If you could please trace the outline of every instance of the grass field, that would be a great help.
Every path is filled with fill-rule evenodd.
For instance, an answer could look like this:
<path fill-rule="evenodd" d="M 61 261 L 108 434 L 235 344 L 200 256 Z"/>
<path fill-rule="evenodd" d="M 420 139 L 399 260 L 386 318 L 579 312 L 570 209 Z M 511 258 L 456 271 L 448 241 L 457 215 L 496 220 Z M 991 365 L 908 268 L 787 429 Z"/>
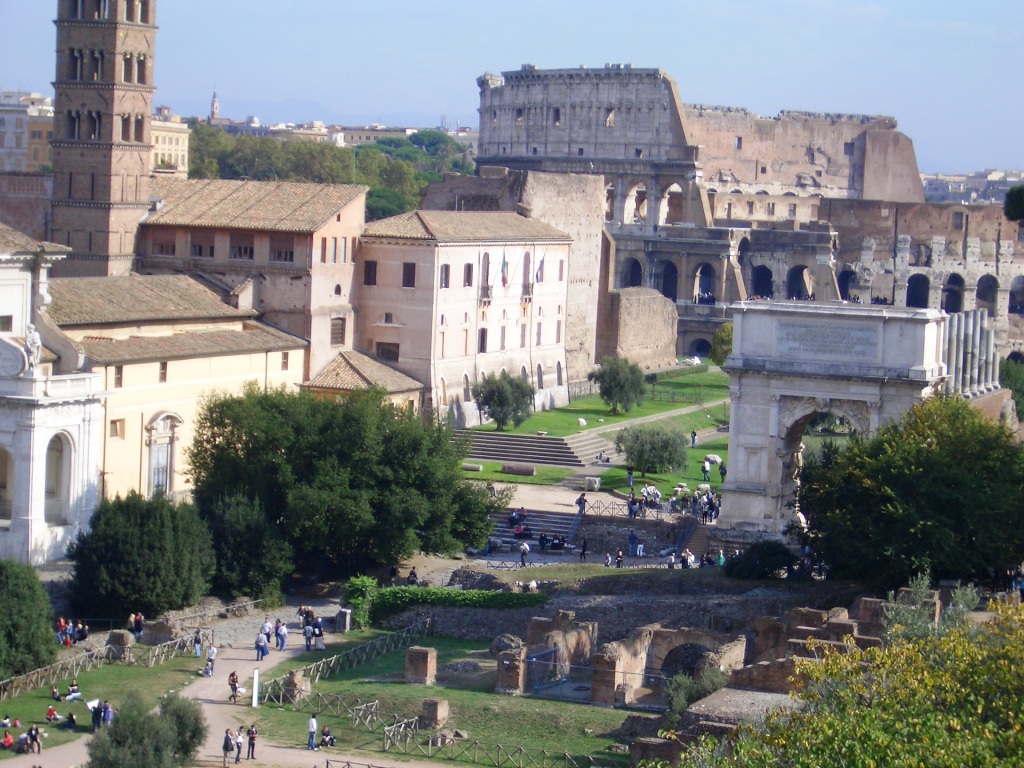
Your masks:
<path fill-rule="evenodd" d="M 642 406 L 627 413 L 611 414 L 608 406 L 596 394 L 575 399 L 568 406 L 532 414 L 520 427 L 508 428 L 504 431 L 516 434 L 534 434 L 538 431 L 545 431 L 553 437 L 564 437 L 601 426 L 618 423 L 641 417 L 648 416 L 692 405 L 698 393 L 705 403 L 728 397 L 728 376 L 720 371 L 715 371 L 661 381 L 655 386 L 658 393 L 669 392 L 676 397 L 676 401 L 668 401 L 647 399 Z M 474 428 L 481 431 L 496 431 L 493 423 Z M 581 428 L 578 422 L 583 417 L 588 425 Z"/>
<path fill-rule="evenodd" d="M 536 472 L 534 476 L 511 475 L 500 471 L 502 466 L 501 462 L 478 461 L 473 459 L 469 459 L 463 463 L 480 464 L 485 468 L 482 472 L 468 471 L 463 470 L 463 476 L 467 479 L 485 482 L 498 482 L 524 484 L 549 485 L 556 485 L 573 474 L 573 470 L 569 468 L 535 465 Z"/>
<path fill-rule="evenodd" d="M 646 478 L 636 475 L 634 479 L 634 487 L 638 490 L 645 480 L 654 485 L 661 491 L 665 500 L 670 496 L 675 486 L 680 482 L 687 483 L 691 491 L 695 489 L 697 484 L 704 482 L 701 467 L 705 455 L 710 453 L 719 454 L 728 466 L 728 436 L 722 435 L 710 440 L 699 442 L 696 447 L 687 449 L 686 467 L 679 471 L 660 474 L 650 474 Z M 628 482 L 625 467 L 612 467 L 601 474 L 601 486 L 603 490 L 617 490 L 628 493 Z M 717 466 L 712 468 L 711 477 L 711 486 L 717 488 L 721 483 L 721 478 Z"/>
<path fill-rule="evenodd" d="M 436 697 L 447 699 L 450 707 L 449 727 L 467 731 L 470 739 L 484 743 L 578 755 L 603 755 L 605 760 L 615 758 L 605 750 L 614 741 L 607 734 L 623 723 L 625 715 L 622 711 L 585 705 L 493 694 L 495 660 L 486 653 L 486 644 L 458 639 L 430 637 L 420 644 L 436 648 L 438 653 L 438 686 L 424 686 L 403 683 L 405 653 L 396 652 L 342 675 L 314 686 L 314 692 L 340 695 L 348 702 L 378 700 L 384 720 L 393 721 L 392 712 L 403 719 L 421 714 L 423 698 Z M 263 707 L 259 711 L 258 727 L 267 738 L 278 743 L 305 744 L 309 712 L 296 712 L 280 708 Z M 380 752 L 382 735 L 362 729 L 353 729 L 348 721 L 323 711 L 319 719 L 320 724 L 328 724 L 338 741 L 337 752 L 359 751 Z M 479 664 L 478 670 L 459 674 L 445 672 L 444 667 L 459 660 Z"/>
<path fill-rule="evenodd" d="M 44 750 L 69 742 L 91 731 L 91 715 L 84 701 L 94 699 L 109 700 L 116 710 L 120 700 L 127 691 L 133 691 L 148 705 L 155 706 L 163 696 L 178 692 L 187 684 L 195 679 L 201 663 L 192 656 L 183 656 L 152 668 L 140 666 L 111 665 L 78 675 L 77 680 L 83 694 L 83 701 L 63 702 L 56 705 L 57 713 L 64 717 L 73 712 L 79 725 L 74 732 L 46 724 L 45 714 L 52 701 L 48 686 L 1 702 L 0 711 L 12 719 L 19 718 L 26 728 L 34 721 L 45 731 Z M 0 760 L 16 756 L 11 752 L 3 749 L 0 753 Z M 63 695 L 70 679 L 58 683 L 58 689 Z M 20 732 L 12 728 L 11 732 L 16 738 Z"/>

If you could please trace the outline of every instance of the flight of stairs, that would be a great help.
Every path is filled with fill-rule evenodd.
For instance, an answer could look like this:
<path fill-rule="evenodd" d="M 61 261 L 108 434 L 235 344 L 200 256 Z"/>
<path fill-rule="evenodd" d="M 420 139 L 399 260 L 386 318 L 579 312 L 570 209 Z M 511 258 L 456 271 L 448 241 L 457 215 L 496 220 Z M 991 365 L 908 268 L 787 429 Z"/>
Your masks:
<path fill-rule="evenodd" d="M 552 437 L 509 434 L 468 430 L 457 431 L 456 439 L 467 438 L 471 440 L 471 447 L 468 456 L 471 459 L 493 461 L 505 463 L 540 464 L 577 468 L 584 465 L 579 458 L 566 444 L 565 439 Z"/>
<path fill-rule="evenodd" d="M 562 535 L 568 539 L 576 516 L 571 514 L 527 510 L 527 523 L 532 533 L 532 538 L 528 539 L 531 550 L 539 552 L 538 539 L 541 533 L 545 533 L 550 538 L 556 535 Z M 512 529 L 508 525 L 508 512 L 500 514 L 492 514 L 490 518 L 492 523 L 493 531 L 490 538 L 492 542 L 492 550 L 495 542 L 499 542 L 503 547 L 513 550 L 518 549 L 519 541 L 513 536 Z"/>

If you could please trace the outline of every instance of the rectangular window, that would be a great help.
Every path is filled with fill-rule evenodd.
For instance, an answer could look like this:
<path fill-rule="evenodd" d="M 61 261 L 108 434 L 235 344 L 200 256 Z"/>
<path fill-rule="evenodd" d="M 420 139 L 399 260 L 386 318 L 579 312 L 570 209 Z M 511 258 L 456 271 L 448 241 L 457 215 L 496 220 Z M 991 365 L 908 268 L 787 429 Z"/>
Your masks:
<path fill-rule="evenodd" d="M 788 207 L 788 216 L 792 218 L 796 217 L 797 213 L 797 204 L 790 204 Z"/>
<path fill-rule="evenodd" d="M 775 216 L 775 202 L 769 202 L 766 206 L 766 211 L 767 215 L 771 216 Z"/>
<path fill-rule="evenodd" d="M 474 266 L 471 262 L 464 265 L 464 279 L 463 281 L 464 287 L 471 287 L 473 284 L 473 270 Z"/>
<path fill-rule="evenodd" d="M 520 348 L 526 348 L 526 343 L 527 327 L 525 323 L 520 324 Z"/>
<path fill-rule="evenodd" d="M 286 372 L 289 368 L 289 352 L 285 351 L 286 352 L 282 352 L 281 359 L 281 370 Z"/>
<path fill-rule="evenodd" d="M 363 285 L 368 286 L 377 286 L 377 262 L 373 260 L 364 261 L 364 266 Z"/>
<path fill-rule="evenodd" d="M 522 126 L 523 122 L 523 108 L 517 108 L 515 115 L 515 126 Z"/>
<path fill-rule="evenodd" d="M 398 343 L 382 342 L 378 342 L 376 349 L 377 356 L 383 361 L 392 362 L 397 362 L 399 359 L 399 350 L 400 348 Z"/>
<path fill-rule="evenodd" d="M 740 151 L 743 147 L 743 140 L 741 136 L 737 136 L 735 139 L 735 149 Z"/>
<path fill-rule="evenodd" d="M 444 289 L 449 288 L 450 282 L 450 265 L 446 264 L 441 264 L 439 272 L 439 288 Z"/>
<path fill-rule="evenodd" d="M 963 230 L 964 226 L 964 212 L 953 212 L 952 217 L 952 223 L 953 229 L 959 230 Z"/>
<path fill-rule="evenodd" d="M 114 420 L 111 420 L 109 424 L 109 437 L 113 438 L 124 439 L 125 435 L 125 419 L 118 419 Z"/>
<path fill-rule="evenodd" d="M 556 338 L 555 340 L 556 344 L 561 343 L 562 339 L 561 337 L 562 333 L 562 320 L 556 320 Z"/>
<path fill-rule="evenodd" d="M 416 264 L 412 262 L 405 262 L 402 266 L 402 288 L 415 288 L 416 278 Z"/>
<path fill-rule="evenodd" d="M 321 241 L 321 263 L 327 263 L 327 238 L 322 236 Z"/>
<path fill-rule="evenodd" d="M 615 108 L 607 108 L 605 112 L 605 123 L 606 127 L 611 128 L 615 126 Z"/>
<path fill-rule="evenodd" d="M 342 237 L 339 241 L 340 248 L 339 255 L 339 263 L 347 263 L 347 238 Z"/>
<path fill-rule="evenodd" d="M 229 258 L 236 260 L 253 260 L 254 256 L 254 239 L 252 234 L 240 233 L 233 233 L 230 237 L 230 247 Z"/>
<path fill-rule="evenodd" d="M 340 346 L 346 344 L 346 318 L 343 317 L 339 318 L 332 318 L 330 328 L 330 344 L 333 346 Z"/>
<path fill-rule="evenodd" d="M 487 352 L 487 328 L 481 328 L 478 332 L 478 353 L 482 354 Z"/>
<path fill-rule="evenodd" d="M 542 342 L 542 323 L 537 321 L 536 328 L 536 339 L 535 344 L 539 346 Z"/>
<path fill-rule="evenodd" d="M 753 215 L 754 213 L 754 202 L 752 201 L 748 201 L 747 204 L 747 214 L 749 215 Z"/>
<path fill-rule="evenodd" d="M 121 388 L 123 385 L 123 366 L 119 365 L 114 367 L 114 388 Z"/>
<path fill-rule="evenodd" d="M 558 126 L 561 124 L 561 113 L 560 108 L 553 108 L 553 125 Z"/>
<path fill-rule="evenodd" d="M 270 257 L 270 261 L 275 262 L 294 263 L 294 250 L 291 242 L 276 242 L 272 239 L 271 244 Z"/>
<path fill-rule="evenodd" d="M 9 315 L 0 316 L 0 332 L 11 332 L 13 328 L 13 316 Z"/>
<path fill-rule="evenodd" d="M 468 355 L 468 330 L 463 328 L 463 355 Z"/>
<path fill-rule="evenodd" d="M 336 264 L 338 263 L 338 240 L 336 237 L 332 237 L 331 258 L 331 263 Z"/>
<path fill-rule="evenodd" d="M 166 383 L 168 374 L 168 361 L 161 361 L 159 364 L 159 383 Z"/>
<path fill-rule="evenodd" d="M 844 142 L 844 155 L 849 156 L 853 156 L 855 148 L 854 142 Z"/>
<path fill-rule="evenodd" d="M 506 347 L 506 327 L 501 325 L 500 332 L 500 337 L 499 350 L 504 351 Z"/>

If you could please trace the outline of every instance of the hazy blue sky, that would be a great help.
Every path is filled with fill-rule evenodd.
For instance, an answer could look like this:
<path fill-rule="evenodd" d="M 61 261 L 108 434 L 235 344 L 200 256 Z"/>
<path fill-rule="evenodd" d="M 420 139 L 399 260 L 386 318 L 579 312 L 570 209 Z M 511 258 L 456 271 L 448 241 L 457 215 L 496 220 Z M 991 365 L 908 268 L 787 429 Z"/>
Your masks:
<path fill-rule="evenodd" d="M 159 0 L 156 65 L 157 101 L 182 114 L 207 114 L 212 90 L 219 92 L 222 116 L 238 118 L 256 114 L 265 122 L 323 120 L 327 122 L 437 125 L 444 114 L 452 124 L 477 126 L 477 76 L 533 63 L 540 68 L 599 67 L 608 62 L 663 68 L 675 77 L 686 102 L 741 106 L 769 116 L 785 109 L 892 115 L 914 142 L 922 172 L 1024 167 L 1024 104 L 1017 75 L 1024 42 L 1022 0 L 704 0 L 640 0 L 517 0 L 513 2 L 286 0 Z M 47 92 L 54 74 L 56 0 L 0 0 L 0 86 Z"/>

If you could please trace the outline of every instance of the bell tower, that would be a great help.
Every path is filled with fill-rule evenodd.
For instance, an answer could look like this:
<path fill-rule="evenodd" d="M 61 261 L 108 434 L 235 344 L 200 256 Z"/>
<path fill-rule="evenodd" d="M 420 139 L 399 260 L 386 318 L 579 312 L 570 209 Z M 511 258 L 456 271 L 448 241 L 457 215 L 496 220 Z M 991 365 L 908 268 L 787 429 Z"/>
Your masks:
<path fill-rule="evenodd" d="M 72 247 L 71 255 L 54 272 L 59 276 L 93 276 L 127 274 L 132 268 L 138 224 L 148 209 L 149 166 L 154 85 L 156 0 L 58 0 L 55 105 L 52 148 L 54 182 L 51 240 Z"/>

